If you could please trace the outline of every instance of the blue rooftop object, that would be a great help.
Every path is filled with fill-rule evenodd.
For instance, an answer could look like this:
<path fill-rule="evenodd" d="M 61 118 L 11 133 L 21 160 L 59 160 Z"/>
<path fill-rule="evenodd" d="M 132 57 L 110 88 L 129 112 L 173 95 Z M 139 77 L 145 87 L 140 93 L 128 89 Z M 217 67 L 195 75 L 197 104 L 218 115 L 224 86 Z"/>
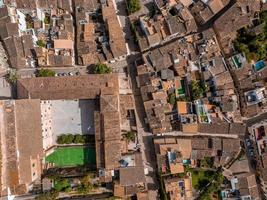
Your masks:
<path fill-rule="evenodd" d="M 262 69 L 266 66 L 265 62 L 262 60 L 257 62 L 256 62 L 254 66 L 254 67 L 256 71 L 260 71 Z"/>
<path fill-rule="evenodd" d="M 176 153 L 172 152 L 168 152 L 168 158 L 169 162 L 174 162 L 176 159 Z"/>

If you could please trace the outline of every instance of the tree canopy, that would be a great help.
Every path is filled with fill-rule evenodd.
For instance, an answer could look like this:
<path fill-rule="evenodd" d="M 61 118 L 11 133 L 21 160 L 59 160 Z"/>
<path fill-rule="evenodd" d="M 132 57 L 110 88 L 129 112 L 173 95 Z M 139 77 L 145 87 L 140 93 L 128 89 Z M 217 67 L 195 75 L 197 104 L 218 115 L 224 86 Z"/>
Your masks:
<path fill-rule="evenodd" d="M 168 101 L 167 99 L 168 103 L 169 103 L 174 106 L 176 102 L 177 98 L 176 100 L 176 96 L 175 92 L 172 93 L 168 95 Z"/>
<path fill-rule="evenodd" d="M 10 73 L 6 75 L 6 79 L 9 83 L 14 84 L 16 84 L 18 77 L 16 73 L 17 72 L 10 72 Z"/>
<path fill-rule="evenodd" d="M 76 135 L 70 134 L 63 134 L 59 136 L 58 135 L 57 142 L 59 144 L 66 144 L 77 143 L 75 144 L 80 143 L 84 144 L 86 143 L 93 142 L 94 137 L 92 137 L 88 135 L 74 134 Z"/>
<path fill-rule="evenodd" d="M 41 194 L 34 199 L 38 200 L 55 200 L 57 198 L 58 194 L 58 192 L 56 191 L 49 191 L 51 192 L 46 192 Z"/>
<path fill-rule="evenodd" d="M 112 69 L 110 67 L 103 63 L 99 63 L 94 66 L 94 71 L 93 69 L 94 74 L 107 74 L 112 72 Z"/>
<path fill-rule="evenodd" d="M 65 191 L 66 192 L 71 190 L 71 187 L 69 182 L 68 179 L 64 178 L 60 178 L 54 181 L 54 189 L 59 192 L 61 191 Z"/>
<path fill-rule="evenodd" d="M 261 60 L 266 58 L 267 52 L 267 11 L 263 11 L 260 15 L 260 21 L 259 21 L 263 26 L 261 32 L 257 34 L 250 30 L 246 28 L 243 28 L 238 31 L 238 34 L 236 40 L 234 40 L 234 46 L 237 51 L 244 53 L 248 61 L 248 62 Z"/>
<path fill-rule="evenodd" d="M 136 133 L 132 131 L 128 131 L 127 133 L 122 136 L 129 141 L 133 141 L 134 143 L 135 139 Z"/>
<path fill-rule="evenodd" d="M 36 44 L 40 47 L 45 47 L 46 45 L 46 43 L 42 40 L 37 40 Z"/>
<path fill-rule="evenodd" d="M 127 7 L 129 14 L 131 14 L 140 10 L 141 9 L 141 5 L 139 0 L 128 0 L 127 4 L 128 6 Z"/>
<path fill-rule="evenodd" d="M 87 175 L 81 179 L 81 184 L 78 188 L 78 192 L 82 193 L 83 194 L 87 194 L 91 192 L 94 187 L 94 186 L 91 182 L 91 176 L 89 175 Z"/>
<path fill-rule="evenodd" d="M 205 83 L 201 81 L 199 82 L 193 80 L 191 83 L 191 88 L 192 96 L 193 100 L 199 99 L 207 90 L 207 87 Z"/>

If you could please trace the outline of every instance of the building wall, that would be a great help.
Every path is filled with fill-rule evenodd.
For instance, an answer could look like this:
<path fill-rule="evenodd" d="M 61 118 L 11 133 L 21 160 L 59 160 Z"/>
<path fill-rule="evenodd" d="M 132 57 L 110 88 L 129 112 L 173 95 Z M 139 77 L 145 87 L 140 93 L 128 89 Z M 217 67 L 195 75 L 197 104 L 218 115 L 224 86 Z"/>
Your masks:
<path fill-rule="evenodd" d="M 19 10 L 17 10 L 18 20 L 19 24 L 18 22 L 19 30 L 22 31 L 26 31 L 27 30 L 27 26 L 25 18 L 25 14 L 23 13 Z"/>
<path fill-rule="evenodd" d="M 51 101 L 41 101 L 41 125 L 42 129 L 43 145 L 43 149 L 46 150 L 53 146 L 54 145 L 53 142 L 52 124 L 52 106 Z"/>
<path fill-rule="evenodd" d="M 17 144 L 16 140 L 15 123 L 14 106 L 13 101 L 1 101 L 1 106 L 3 113 L 2 121 L 1 138 L 1 149 L 2 171 L 2 184 L 3 182 L 2 188 L 1 195 L 5 195 L 6 194 L 8 189 L 10 189 L 11 193 L 17 193 L 17 187 L 19 187 L 19 180 L 18 165 L 17 161 L 18 157 L 17 151 Z"/>

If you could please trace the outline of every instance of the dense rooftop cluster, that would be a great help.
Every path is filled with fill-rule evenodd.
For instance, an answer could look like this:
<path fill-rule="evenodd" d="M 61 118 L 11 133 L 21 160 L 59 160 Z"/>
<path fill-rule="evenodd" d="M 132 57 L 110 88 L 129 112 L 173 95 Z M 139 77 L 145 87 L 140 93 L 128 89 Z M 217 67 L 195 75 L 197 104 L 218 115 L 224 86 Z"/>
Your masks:
<path fill-rule="evenodd" d="M 265 75 L 266 59 L 265 46 L 266 37 L 265 4 L 259 1 L 211 1 L 154 1 L 159 10 L 151 17 L 151 13 L 139 17 L 133 16 L 132 23 L 136 26 L 138 43 L 142 52 L 142 59 L 136 61 L 137 73 L 136 79 L 140 89 L 146 115 L 146 121 L 153 135 L 162 139 L 154 139 L 154 144 L 158 145 L 158 140 L 163 141 L 162 147 L 165 151 L 155 145 L 157 157 L 157 167 L 162 178 L 161 182 L 162 188 L 169 199 L 194 199 L 198 195 L 194 193 L 194 189 L 201 189 L 194 185 L 195 174 L 194 169 L 207 159 L 212 159 L 214 168 L 224 168 L 223 175 L 231 182 L 232 188 L 220 188 L 223 198 L 234 198 L 234 191 L 238 193 L 238 198 L 247 197 L 254 199 L 262 198 L 259 194 L 254 174 L 250 174 L 250 170 L 242 171 L 243 175 L 235 176 L 238 172 L 233 169 L 240 161 L 235 160 L 242 148 L 243 144 L 227 137 L 235 136 L 242 139 L 247 136 L 246 125 L 246 119 L 266 112 L 266 79 Z M 183 13 L 189 13 L 186 18 L 195 24 L 195 29 L 184 28 L 182 32 Z M 218 192 L 215 186 L 207 189 L 206 194 L 200 194 L 200 199 L 205 198 Z M 249 147 L 249 159 L 253 164 L 257 163 L 253 150 Z M 194 147 L 195 141 L 199 143 L 203 142 L 207 139 L 207 147 Z M 156 34 L 160 35 L 159 39 L 155 42 L 149 39 Z M 181 27 L 175 31 L 171 31 L 168 27 L 174 28 Z M 182 137 L 176 140 L 167 137 L 178 137 Z M 166 29 L 156 29 L 164 25 Z M 231 176 L 226 176 L 226 172 L 231 172 Z M 167 26 L 172 20 L 173 26 Z M 251 135 L 246 141 L 250 142 Z M 185 140 L 185 144 L 179 144 Z M 223 136 L 228 138 L 219 139 Z M 244 186 L 250 188 L 245 190 Z M 180 184 L 175 186 L 175 182 Z M 164 32 L 160 30 L 169 30 Z"/>
<path fill-rule="evenodd" d="M 181 37 L 197 31 L 197 26 L 194 18 L 190 12 L 187 6 L 181 2 L 173 1 L 168 2 L 159 0 L 155 1 L 154 10 L 147 14 L 142 15 L 137 19 L 133 18 L 133 26 L 135 27 L 139 45 L 141 50 L 145 50 L 151 47 L 170 40 L 171 39 L 177 37 Z"/>
<path fill-rule="evenodd" d="M 70 1 L 41 1 L 10 1 L 1 7 L 0 23 L 1 27 L 0 37 L 3 42 L 9 57 L 10 66 L 17 69 L 35 67 L 73 66 L 76 62 L 81 65 L 88 65 L 109 60 L 120 59 L 127 54 L 127 51 L 122 32 L 115 11 L 114 7 L 111 1 L 100 2 L 92 0 L 84 0 L 72 2 Z"/>
<path fill-rule="evenodd" d="M 267 32 L 267 0 L 127 0 L 123 1 L 101 0 L 0 0 L 0 183 L 0 197 L 10 199 L 27 198 L 31 199 L 92 198 L 103 198 L 149 200 L 163 199 L 174 200 L 198 200 L 220 199 L 225 200 L 244 199 L 259 200 L 267 198 L 267 114 L 267 50 L 266 46 Z"/>
<path fill-rule="evenodd" d="M 144 64 L 137 66 L 138 76 L 138 81 L 140 86 L 148 121 L 153 132 L 158 133 L 167 132 L 173 130 L 179 130 L 192 133 L 200 130 L 205 132 L 202 125 L 207 124 L 221 124 L 225 122 L 240 122 L 240 112 L 238 104 L 238 97 L 235 92 L 234 83 L 224 58 L 217 43 L 216 36 L 212 29 L 208 29 L 200 34 L 194 34 L 178 40 L 172 43 L 150 51 L 144 54 Z M 174 102 L 168 102 L 168 97 L 174 95 Z"/>
<path fill-rule="evenodd" d="M 84 0 L 80 1 L 75 1 L 75 13 L 77 37 L 76 40 L 77 54 L 78 64 L 83 65 L 88 65 L 109 60 L 120 59 L 127 54 L 127 50 L 123 36 L 123 33 L 120 27 L 112 1 L 103 1 L 99 2 L 96 0 Z"/>

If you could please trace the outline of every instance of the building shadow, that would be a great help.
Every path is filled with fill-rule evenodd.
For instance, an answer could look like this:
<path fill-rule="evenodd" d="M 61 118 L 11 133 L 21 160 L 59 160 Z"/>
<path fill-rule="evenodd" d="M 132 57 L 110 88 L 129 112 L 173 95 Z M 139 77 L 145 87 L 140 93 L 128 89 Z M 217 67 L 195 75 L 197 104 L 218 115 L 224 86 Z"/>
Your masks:
<path fill-rule="evenodd" d="M 95 100 L 79 100 L 79 105 L 81 117 L 81 127 L 82 133 L 83 135 L 90 134 L 94 134 L 95 130 L 94 129 L 94 118 L 95 104 Z"/>

